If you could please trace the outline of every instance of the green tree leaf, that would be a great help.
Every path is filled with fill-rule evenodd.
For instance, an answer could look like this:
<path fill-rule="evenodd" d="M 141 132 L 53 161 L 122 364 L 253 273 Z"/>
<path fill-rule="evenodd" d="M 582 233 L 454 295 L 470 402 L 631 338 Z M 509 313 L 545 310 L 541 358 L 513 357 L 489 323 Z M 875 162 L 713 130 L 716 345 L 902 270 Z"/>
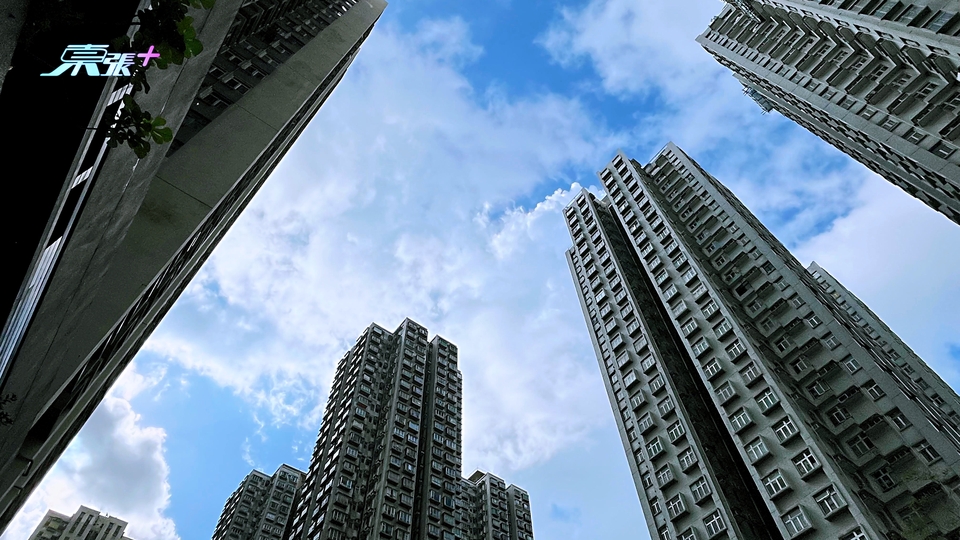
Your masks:
<path fill-rule="evenodd" d="M 185 49 L 184 56 L 188 57 L 192 57 L 198 55 L 203 49 L 203 45 L 199 40 L 195 39 L 184 39 Z"/>

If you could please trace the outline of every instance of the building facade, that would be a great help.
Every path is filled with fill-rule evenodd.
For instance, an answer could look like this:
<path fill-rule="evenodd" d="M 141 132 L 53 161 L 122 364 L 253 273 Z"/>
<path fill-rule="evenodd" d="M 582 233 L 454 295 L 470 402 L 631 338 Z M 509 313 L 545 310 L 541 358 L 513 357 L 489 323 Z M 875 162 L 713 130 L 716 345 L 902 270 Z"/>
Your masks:
<path fill-rule="evenodd" d="M 960 24 L 960 7 L 955 0 L 741 0 L 727 4 L 697 41 L 722 64 L 732 70 L 748 92 L 766 110 L 776 110 L 817 135 L 956 223 L 960 223 Z"/>
<path fill-rule="evenodd" d="M 294 540 L 394 539 L 399 540 L 472 540 L 470 525 L 480 518 L 472 520 L 465 497 L 477 492 L 465 488 L 465 480 L 461 477 L 462 377 L 457 366 L 457 346 L 438 336 L 428 341 L 427 329 L 407 318 L 394 333 L 372 324 L 339 362 L 303 490 L 287 538 Z M 532 540 L 532 527 L 521 536 L 493 537 Z M 529 523 L 529 508 L 524 519 Z"/>
<path fill-rule="evenodd" d="M 527 540 L 533 538 L 532 521 L 528 493 L 514 485 L 508 485 L 497 476 L 477 470 L 468 478 L 462 479 L 462 490 L 460 500 L 461 513 L 465 538 L 476 540 Z"/>
<path fill-rule="evenodd" d="M 255 470 L 248 474 L 226 502 L 212 537 L 215 540 L 281 540 L 283 536 L 305 476 L 304 472 L 283 463 L 272 476 Z"/>
<path fill-rule="evenodd" d="M 40 77 L 43 62 L 62 54 L 64 38 L 76 43 L 111 42 L 110 25 L 79 25 L 105 35 L 86 35 L 73 28 L 62 29 L 65 36 L 34 33 L 59 19 L 41 2 L 33 2 L 0 94 L 0 116 L 28 120 L 9 127 L 19 135 L 1 150 L 12 164 L 29 154 L 28 141 L 50 140 L 41 133 L 57 120 L 43 121 L 43 114 L 63 115 L 63 132 L 30 167 L 36 181 L 24 183 L 23 208 L 0 212 L 5 220 L 23 216 L 23 223 L 9 223 L 10 236 L 3 238 L 12 278 L 3 284 L 4 327 L 0 339 L 0 521 L 1 532 L 40 479 L 54 463 L 145 340 L 344 75 L 386 5 L 382 0 L 218 0 L 212 9 L 191 12 L 205 51 L 181 65 L 162 70 L 147 68 L 151 92 L 135 96 L 145 111 L 161 112 L 176 135 L 168 146 L 157 146 L 141 160 L 128 148 L 106 146 L 106 129 L 131 88 L 118 86 L 116 77 Z M 64 21 L 127 18 L 118 35 L 136 30 L 130 24 L 138 2 L 86 3 Z M 34 50 L 51 42 L 57 51 Z M 36 109 L 39 118 L 16 113 Z M 100 87 L 74 89 L 78 83 Z M 17 206 L 9 197 L 2 203 Z"/>
<path fill-rule="evenodd" d="M 80 505 L 79 510 L 71 517 L 59 513 L 49 509 L 41 522 L 31 535 L 28 540 L 132 540 L 124 534 L 127 522 Z"/>
<path fill-rule="evenodd" d="M 600 199 L 585 190 L 566 208 L 565 215 L 575 246 L 566 253 L 652 538 L 704 539 L 725 538 L 803 538 L 853 540 L 960 539 L 960 398 L 854 296 L 816 265 L 807 271 L 729 191 L 672 143 L 645 166 L 620 154 L 599 174 L 608 195 Z"/>

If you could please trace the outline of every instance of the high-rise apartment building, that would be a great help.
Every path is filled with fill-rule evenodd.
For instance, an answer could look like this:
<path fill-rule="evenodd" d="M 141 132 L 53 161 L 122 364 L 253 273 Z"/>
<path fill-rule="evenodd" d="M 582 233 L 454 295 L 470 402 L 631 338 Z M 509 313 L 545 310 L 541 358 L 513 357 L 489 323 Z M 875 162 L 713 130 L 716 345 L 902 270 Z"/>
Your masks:
<path fill-rule="evenodd" d="M 127 522 L 80 505 L 79 510 L 71 517 L 59 513 L 49 509 L 41 522 L 31 535 L 28 540 L 132 540 L 124 534 Z"/>
<path fill-rule="evenodd" d="M 476 540 L 521 540 L 532 537 L 532 521 L 528 493 L 515 485 L 508 485 L 501 479 L 494 475 L 481 471 L 476 471 L 469 477 L 461 480 L 463 489 L 459 500 L 463 509 L 465 538 Z"/>
<path fill-rule="evenodd" d="M 248 474 L 226 502 L 213 535 L 213 540 L 281 540 L 283 536 L 305 476 L 304 472 L 283 463 L 272 476 L 255 470 Z"/>
<path fill-rule="evenodd" d="M 564 211 L 574 244 L 567 256 L 652 538 L 689 540 L 723 538 L 760 539 L 800 537 L 827 540 L 960 539 L 960 398 L 864 305 L 817 265 L 806 270 L 730 192 L 672 143 L 645 166 L 619 153 L 599 175 L 608 194 L 601 199 L 584 190 Z"/>
<path fill-rule="evenodd" d="M 513 487 L 523 504 L 511 522 L 509 503 L 505 509 L 499 502 L 510 497 L 499 495 L 502 481 L 496 479 L 496 498 L 484 494 L 487 507 L 495 500 L 498 511 L 480 516 L 478 482 L 486 486 L 485 473 L 475 474 L 470 482 L 461 478 L 461 405 L 462 379 L 457 364 L 457 346 L 438 336 L 428 341 L 427 329 L 407 318 L 394 333 L 372 324 L 339 362 L 303 490 L 287 539 L 294 540 L 394 539 L 399 540 L 473 540 L 473 530 L 484 530 L 483 540 L 533 540 L 528 496 Z M 511 530 L 518 523 L 522 526 L 514 536 Z M 482 518 L 487 525 L 474 528 Z"/>
<path fill-rule="evenodd" d="M 156 146 L 141 160 L 127 147 L 108 148 L 105 133 L 130 88 L 119 86 L 116 78 L 86 76 L 40 77 L 55 67 L 68 44 L 110 43 L 116 37 L 137 30 L 131 23 L 138 0 L 71 5 L 69 17 L 61 17 L 46 2 L 19 2 L 17 8 L 30 4 L 0 95 L 0 112 L 14 136 L 0 149 L 7 163 L 16 163 L 35 153 L 28 147 L 44 140 L 43 157 L 25 166 L 32 172 L 18 197 L 3 198 L 6 236 L 2 239 L 8 278 L 0 295 L 4 324 L 0 340 L 0 457 L 0 532 L 66 447 L 136 352 L 344 75 L 386 5 L 382 0 L 218 0 L 212 9 L 191 11 L 204 52 L 177 67 L 146 69 L 151 91 L 135 95 L 143 109 L 163 116 L 176 135 L 172 144 Z M 0 35 L 0 49 L 7 50 L 10 34 Z M 51 126 L 57 126 L 57 137 L 50 137 Z"/>
<path fill-rule="evenodd" d="M 953 221 L 960 223 L 960 24 L 960 4 L 955 0 L 739 0 L 729 2 L 697 41 L 744 84 L 746 91 L 767 111 L 773 109 L 790 118 Z"/>

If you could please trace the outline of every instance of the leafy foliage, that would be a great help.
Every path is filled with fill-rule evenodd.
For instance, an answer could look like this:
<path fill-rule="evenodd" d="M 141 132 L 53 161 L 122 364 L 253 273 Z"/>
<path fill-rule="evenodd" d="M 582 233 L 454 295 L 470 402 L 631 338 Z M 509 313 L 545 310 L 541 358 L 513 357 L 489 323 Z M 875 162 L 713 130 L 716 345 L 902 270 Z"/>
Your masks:
<path fill-rule="evenodd" d="M 162 117 L 153 118 L 150 113 L 141 109 L 132 98 L 138 91 L 149 92 L 150 88 L 146 78 L 146 69 L 150 66 L 165 70 L 170 64 L 181 65 L 185 59 L 196 56 L 204 50 L 193 25 L 194 19 L 186 14 L 189 8 L 208 9 L 213 7 L 215 0 L 151 0 L 151 9 L 142 9 L 137 12 L 139 27 L 132 40 L 123 35 L 111 44 L 122 52 L 143 52 L 153 46 L 159 57 L 152 58 L 146 67 L 141 61 L 129 66 L 130 76 L 133 92 L 124 99 L 124 106 L 121 110 L 115 124 L 108 128 L 109 147 L 115 147 L 126 142 L 139 157 L 143 158 L 150 152 L 150 139 L 157 144 L 163 144 L 172 140 L 172 129 L 163 126 L 167 123 Z"/>
<path fill-rule="evenodd" d="M 163 144 L 172 140 L 173 136 L 172 129 L 165 127 L 166 121 L 163 117 L 154 117 L 148 112 L 143 110 L 134 100 L 132 95 L 128 95 L 123 98 L 123 106 L 114 125 L 110 127 L 108 146 L 112 148 L 124 143 L 131 147 L 139 158 L 144 158 L 150 151 L 150 139 L 157 144 Z"/>

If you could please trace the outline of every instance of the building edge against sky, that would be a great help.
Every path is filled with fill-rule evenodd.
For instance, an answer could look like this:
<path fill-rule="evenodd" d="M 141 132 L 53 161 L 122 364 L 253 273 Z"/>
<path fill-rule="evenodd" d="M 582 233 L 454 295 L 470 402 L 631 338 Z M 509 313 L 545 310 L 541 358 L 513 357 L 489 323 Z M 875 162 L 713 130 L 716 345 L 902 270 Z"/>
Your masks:
<path fill-rule="evenodd" d="M 960 225 L 960 36 L 960 4 L 955 0 L 742 0 L 730 1 L 697 41 L 744 84 L 746 92 L 766 110 L 777 110 Z"/>
<path fill-rule="evenodd" d="M 438 335 L 428 341 L 427 329 L 407 318 L 394 333 L 374 324 L 367 328 L 338 364 L 304 486 L 286 537 L 292 540 L 367 538 L 373 537 L 400 540 L 533 540 L 529 498 L 525 490 L 507 485 L 498 477 L 479 471 L 466 480 L 462 476 L 462 376 L 457 366 L 458 347 Z"/>
<path fill-rule="evenodd" d="M 205 52 L 167 70 L 149 70 L 152 90 L 138 98 L 148 110 L 161 110 L 176 134 L 170 146 L 155 146 L 145 159 L 138 160 L 128 148 L 106 149 L 104 129 L 128 89 L 114 88 L 115 79 L 83 94 L 92 104 L 73 96 L 67 107 L 91 106 L 74 123 L 77 140 L 48 148 L 49 159 L 39 160 L 36 188 L 53 186 L 55 191 L 22 197 L 36 209 L 36 227 L 11 227 L 10 265 L 18 270 L 4 286 L 4 306 L 10 306 L 0 342 L 0 396 L 16 396 L 16 401 L 4 403 L 5 424 L 0 426 L 0 531 L 4 530 L 32 490 L 55 462 L 197 270 L 339 82 L 387 4 L 381 0 L 217 1 L 213 8 L 193 13 Z M 31 94 L 57 90 L 53 85 L 101 78 L 39 78 L 40 67 L 28 63 L 37 51 L 17 52 L 0 94 L 0 111 L 31 109 Z M 109 7 L 119 32 L 128 31 L 137 2 Z M 109 42 L 113 35 L 77 37 L 76 43 Z M 2 150 L 8 152 L 37 139 L 25 135 Z M 107 4 L 92 2 L 88 15 L 96 19 Z M 19 208 L 3 213 L 5 219 L 23 214 Z"/>
<path fill-rule="evenodd" d="M 564 211 L 574 247 L 566 253 L 652 539 L 808 537 L 834 540 L 960 538 L 960 397 L 864 305 L 815 262 L 807 271 L 729 191 L 672 143 L 667 145 L 646 167 L 620 153 L 599 175 L 608 195 L 600 199 L 583 190 Z"/>
<path fill-rule="evenodd" d="M 227 500 L 212 536 L 213 540 L 279 540 L 283 537 L 306 473 L 286 464 L 281 464 L 272 476 L 256 470 L 251 471 Z"/>
<path fill-rule="evenodd" d="M 49 509 L 46 514 L 27 540 L 131 540 L 124 533 L 128 522 L 81 505 L 71 517 Z"/>

